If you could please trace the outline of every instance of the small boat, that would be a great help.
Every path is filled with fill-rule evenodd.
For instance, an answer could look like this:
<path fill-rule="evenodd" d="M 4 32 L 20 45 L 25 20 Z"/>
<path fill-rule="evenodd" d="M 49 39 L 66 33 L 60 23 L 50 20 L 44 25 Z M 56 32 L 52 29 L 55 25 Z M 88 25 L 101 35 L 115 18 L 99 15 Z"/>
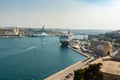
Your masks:
<path fill-rule="evenodd" d="M 42 42 L 41 45 L 42 46 L 45 44 Z"/>

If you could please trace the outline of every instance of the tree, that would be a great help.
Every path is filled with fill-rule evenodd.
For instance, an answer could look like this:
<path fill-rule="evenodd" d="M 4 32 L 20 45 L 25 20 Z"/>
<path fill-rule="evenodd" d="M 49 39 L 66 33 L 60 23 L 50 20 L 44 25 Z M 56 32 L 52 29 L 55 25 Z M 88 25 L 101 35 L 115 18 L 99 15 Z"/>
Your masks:
<path fill-rule="evenodd" d="M 90 66 L 84 69 L 81 69 L 74 71 L 74 80 L 103 80 L 103 75 L 101 71 L 100 70 L 100 69 L 102 65 L 101 63 L 97 63 L 99 64 L 94 64 L 88 65 Z"/>

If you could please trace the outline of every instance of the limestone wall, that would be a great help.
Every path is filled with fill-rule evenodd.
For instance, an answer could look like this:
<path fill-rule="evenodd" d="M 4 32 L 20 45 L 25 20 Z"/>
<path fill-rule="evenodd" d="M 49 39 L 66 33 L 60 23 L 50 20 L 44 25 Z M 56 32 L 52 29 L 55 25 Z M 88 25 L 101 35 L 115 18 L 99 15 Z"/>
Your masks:
<path fill-rule="evenodd" d="M 106 73 L 103 73 L 104 77 L 103 76 L 104 80 L 120 80 L 120 76 L 119 75 L 115 75 Z"/>

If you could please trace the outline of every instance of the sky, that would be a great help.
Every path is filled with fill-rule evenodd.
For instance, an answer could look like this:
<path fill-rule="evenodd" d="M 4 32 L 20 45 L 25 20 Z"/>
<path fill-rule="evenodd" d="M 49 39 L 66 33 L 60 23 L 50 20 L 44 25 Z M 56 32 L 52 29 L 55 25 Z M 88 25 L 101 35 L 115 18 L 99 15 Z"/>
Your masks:
<path fill-rule="evenodd" d="M 23 27 L 29 27 L 38 28 L 43 26 L 44 25 L 48 28 L 53 28 L 78 29 L 113 29 L 115 30 L 120 29 L 120 0 L 0 0 L 0 27 L 12 26 Z"/>

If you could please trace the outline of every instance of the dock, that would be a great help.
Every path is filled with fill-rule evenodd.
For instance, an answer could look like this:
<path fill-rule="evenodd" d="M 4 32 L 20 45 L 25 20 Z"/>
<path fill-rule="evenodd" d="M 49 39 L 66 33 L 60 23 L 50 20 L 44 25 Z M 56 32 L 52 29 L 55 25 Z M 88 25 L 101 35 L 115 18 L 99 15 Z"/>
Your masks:
<path fill-rule="evenodd" d="M 68 48 L 80 54 L 82 54 L 82 55 L 87 57 L 88 58 L 91 56 L 87 53 L 83 53 L 81 49 L 75 49 L 69 46 L 68 47 Z"/>

